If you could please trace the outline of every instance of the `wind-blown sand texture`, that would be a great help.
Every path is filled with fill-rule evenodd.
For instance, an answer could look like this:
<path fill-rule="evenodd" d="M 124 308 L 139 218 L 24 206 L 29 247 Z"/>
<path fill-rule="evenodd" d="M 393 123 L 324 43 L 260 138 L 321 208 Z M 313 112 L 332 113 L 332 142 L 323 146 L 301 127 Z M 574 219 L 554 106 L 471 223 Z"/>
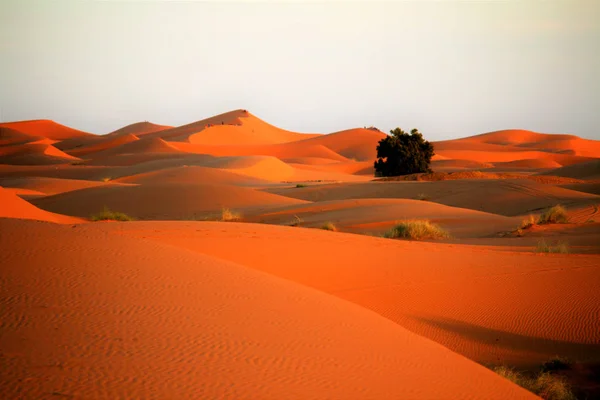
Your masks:
<path fill-rule="evenodd" d="M 581 362 L 600 363 L 600 173 L 600 142 L 569 135 L 551 135 L 511 129 L 435 143 L 434 175 L 407 180 L 373 180 L 375 148 L 385 133 L 373 128 L 355 128 L 329 134 L 304 134 L 277 128 L 241 109 L 177 127 L 138 122 L 99 136 L 44 120 L 0 124 L 0 336 L 0 391 L 6 399 L 78 398 L 343 399 L 523 399 L 536 397 L 485 368 L 503 364 L 532 369 L 556 354 Z M 398 221 L 427 219 L 450 233 L 447 239 L 422 242 L 381 238 Z M 568 223 L 519 229 L 524 218 L 536 217 L 557 203 L 567 207 Z M 105 209 L 125 213 L 138 221 L 91 223 L 91 216 Z M 567 242 L 570 254 L 538 254 L 536 248 L 541 239 L 553 245 Z M 237 222 L 221 222 L 225 209 L 236 215 Z M 318 229 L 332 223 L 338 232 Z"/>

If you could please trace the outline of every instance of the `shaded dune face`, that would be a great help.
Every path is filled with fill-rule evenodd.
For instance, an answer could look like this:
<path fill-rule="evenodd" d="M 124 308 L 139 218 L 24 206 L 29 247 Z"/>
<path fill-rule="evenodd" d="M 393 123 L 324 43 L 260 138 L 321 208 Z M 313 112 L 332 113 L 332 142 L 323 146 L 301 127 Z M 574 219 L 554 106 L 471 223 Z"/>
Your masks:
<path fill-rule="evenodd" d="M 298 133 L 278 128 L 241 109 L 177 127 L 138 122 L 103 135 L 92 135 L 46 120 L 0 124 L 0 318 L 3 326 L 0 342 L 0 397 L 35 399 L 56 397 L 91 398 L 330 399 L 520 399 L 537 398 L 482 366 L 507 365 L 534 371 L 549 358 L 557 355 L 585 362 L 600 362 L 600 268 L 600 143 L 568 135 L 550 135 L 520 130 L 507 130 L 435 143 L 434 174 L 417 177 L 431 181 L 373 181 L 376 145 L 386 134 L 374 129 L 357 128 L 326 134 Z M 381 238 L 401 221 L 426 220 L 448 233 L 443 238 L 420 241 Z M 566 207 L 567 223 L 522 227 L 523 220 L 533 221 L 557 203 Z M 91 216 L 106 209 L 135 218 L 134 222 L 91 222 Z M 570 254 L 539 254 L 542 240 L 550 248 L 564 242 Z"/>

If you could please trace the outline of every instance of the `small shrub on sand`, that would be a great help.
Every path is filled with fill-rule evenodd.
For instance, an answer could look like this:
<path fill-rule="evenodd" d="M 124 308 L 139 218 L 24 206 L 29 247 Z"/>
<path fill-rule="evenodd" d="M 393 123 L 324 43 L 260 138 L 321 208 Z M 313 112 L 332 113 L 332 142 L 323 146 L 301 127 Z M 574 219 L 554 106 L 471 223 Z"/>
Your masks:
<path fill-rule="evenodd" d="M 304 220 L 296 215 L 294 215 L 294 219 L 290 222 L 289 226 L 295 227 L 300 225 L 300 224 L 304 222 Z"/>
<path fill-rule="evenodd" d="M 541 214 L 538 220 L 538 224 L 567 223 L 569 219 L 565 208 L 560 205 L 557 205 Z"/>
<path fill-rule="evenodd" d="M 421 193 L 417 195 L 416 199 L 419 200 L 423 201 L 427 201 L 429 200 L 429 196 L 428 195 L 424 193 Z"/>
<path fill-rule="evenodd" d="M 101 179 L 103 180 L 101 181 L 105 182 L 109 182 L 111 179 L 111 177 L 105 177 Z"/>
<path fill-rule="evenodd" d="M 410 221 L 403 221 L 398 224 L 383 236 L 387 238 L 400 238 L 417 240 L 428 239 L 443 239 L 451 237 L 447 232 L 438 225 L 426 220 L 412 220 Z"/>
<path fill-rule="evenodd" d="M 565 370 L 571 369 L 572 365 L 572 361 L 564 357 L 557 356 L 544 363 L 541 367 L 542 372 L 549 372 Z"/>
<path fill-rule="evenodd" d="M 133 218 L 124 213 L 112 211 L 107 207 L 104 207 L 103 211 L 100 212 L 91 216 L 91 221 L 133 221 Z"/>
<path fill-rule="evenodd" d="M 569 248 L 568 243 L 564 242 L 558 242 L 555 244 L 551 244 L 542 239 L 537 243 L 536 250 L 537 253 L 550 253 L 569 254 Z"/>
<path fill-rule="evenodd" d="M 535 225 L 536 225 L 536 218 L 532 215 L 530 214 L 529 216 L 522 221 L 520 226 L 519 229 L 527 229 Z"/>
<path fill-rule="evenodd" d="M 236 221 L 241 219 L 241 214 L 233 211 L 228 208 L 223 208 L 222 210 L 221 217 L 221 221 Z"/>
<path fill-rule="evenodd" d="M 534 393 L 545 400 L 577 400 L 565 378 L 545 372 L 543 372 L 532 378 L 527 377 L 511 368 L 503 366 L 494 368 L 494 372 L 529 391 Z"/>
<path fill-rule="evenodd" d="M 308 186 L 305 184 L 299 184 L 301 183 L 295 185 L 297 186 L 294 187 L 299 188 L 304 188 Z"/>
<path fill-rule="evenodd" d="M 326 222 L 319 228 L 321 229 L 331 231 L 337 231 L 337 227 L 331 222 Z"/>

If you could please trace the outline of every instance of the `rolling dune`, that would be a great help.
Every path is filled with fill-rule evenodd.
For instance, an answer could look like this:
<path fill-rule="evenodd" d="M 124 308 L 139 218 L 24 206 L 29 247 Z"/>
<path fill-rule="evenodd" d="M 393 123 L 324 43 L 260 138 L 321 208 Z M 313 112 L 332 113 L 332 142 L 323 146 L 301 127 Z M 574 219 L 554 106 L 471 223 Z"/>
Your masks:
<path fill-rule="evenodd" d="M 28 143 L 23 145 L 8 146 L 0 148 L 0 164 L 25 165 L 36 165 L 59 164 L 70 163 L 81 159 L 67 154 L 50 144 L 38 143 Z"/>
<path fill-rule="evenodd" d="M 93 187 L 32 200 L 33 204 L 45 210 L 78 217 L 87 217 L 102 210 L 105 206 L 114 211 L 123 212 L 138 219 L 167 220 L 191 220 L 201 217 L 219 218 L 224 207 L 242 210 L 249 208 L 263 209 L 271 207 L 305 203 L 306 202 L 238 186 L 213 184 L 183 184 L 158 182 L 141 185 L 110 185 Z"/>
<path fill-rule="evenodd" d="M 83 222 L 82 219 L 70 217 L 63 215 L 56 214 L 39 209 L 28 202 L 18 197 L 17 194 L 1 187 L 0 188 L 0 204 L 2 205 L 0 208 L 0 218 L 9 218 L 28 219 L 51 222 L 63 224 L 69 224 Z M 3 248 L 8 249 L 8 247 L 4 247 Z"/>
<path fill-rule="evenodd" d="M 471 359 L 484 363 L 532 366 L 557 355 L 579 360 L 597 360 L 600 356 L 600 320 L 596 317 L 600 311 L 600 255 L 566 255 L 542 256 L 534 254 L 497 251 L 490 247 L 410 242 L 310 229 L 253 224 L 229 224 L 227 230 L 221 229 L 221 224 L 212 222 L 186 223 L 165 222 L 158 225 L 135 223 L 109 228 L 114 232 L 127 236 L 143 237 L 235 262 L 318 289 L 366 307 L 410 330 L 433 340 Z"/>
<path fill-rule="evenodd" d="M 291 190 L 287 188 L 274 188 L 266 189 L 268 192 L 314 202 L 334 200 L 377 198 L 394 198 L 415 199 L 421 194 L 426 195 L 430 201 L 451 206 L 508 216 L 522 215 L 559 204 L 571 206 L 600 202 L 599 196 L 523 179 L 504 179 L 500 180 L 482 179 L 480 180 L 463 180 L 424 182 L 377 182 L 355 183 L 312 186 L 298 190 Z"/>
<path fill-rule="evenodd" d="M 112 224 L 88 224 L 72 228 L 15 220 L 0 220 L 0 246 L 10 246 L 14 251 L 0 254 L 1 277 L 12 284 L 0 293 L 4 337 L 0 344 L 6 370 L 0 385 L 3 394 L 11 398 L 81 397 L 124 398 L 296 399 L 392 399 L 405 398 L 536 399 L 534 395 L 478 365 L 363 308 L 312 289 L 235 264 L 152 241 L 101 233 Z"/>
<path fill-rule="evenodd" d="M 37 136 L 59 141 L 75 137 L 82 137 L 87 136 L 92 137 L 92 134 L 78 130 L 62 125 L 50 120 L 32 120 L 28 121 L 24 121 L 0 123 L 0 128 L 8 128 L 33 136 Z"/>

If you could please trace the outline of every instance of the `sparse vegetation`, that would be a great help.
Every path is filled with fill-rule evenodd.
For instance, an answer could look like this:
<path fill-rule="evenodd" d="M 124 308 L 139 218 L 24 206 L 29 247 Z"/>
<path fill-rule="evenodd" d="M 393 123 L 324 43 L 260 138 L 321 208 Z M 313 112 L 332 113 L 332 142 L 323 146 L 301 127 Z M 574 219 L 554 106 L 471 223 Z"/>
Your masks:
<path fill-rule="evenodd" d="M 304 222 L 304 220 L 296 215 L 294 215 L 294 220 L 293 218 L 292 222 L 288 225 L 294 227 L 301 225 L 300 224 Z"/>
<path fill-rule="evenodd" d="M 419 200 L 424 201 L 428 201 L 430 199 L 428 195 L 424 193 L 421 193 L 417 195 L 416 199 Z"/>
<path fill-rule="evenodd" d="M 241 219 L 242 215 L 239 213 L 229 209 L 230 208 L 223 208 L 221 214 L 221 221 L 226 221 L 224 222 L 231 221 L 237 221 Z"/>
<path fill-rule="evenodd" d="M 569 254 L 569 248 L 568 243 L 560 241 L 554 244 L 550 244 L 543 239 L 537 243 L 536 250 L 537 253 L 550 253 Z"/>
<path fill-rule="evenodd" d="M 385 238 L 399 238 L 416 240 L 431 239 L 443 239 L 450 238 L 450 234 L 438 225 L 426 220 L 411 220 L 407 221 L 402 221 L 384 235 Z"/>
<path fill-rule="evenodd" d="M 494 368 L 494 372 L 533 393 L 545 400 L 577 400 L 565 378 L 563 377 L 546 372 L 541 372 L 533 377 L 528 377 L 518 372 L 511 368 L 504 366 Z"/>
<path fill-rule="evenodd" d="M 432 172 L 429 167 L 434 151 L 433 145 L 424 139 L 421 133 L 416 129 L 412 129 L 410 133 L 405 132 L 399 128 L 389 131 L 392 134 L 380 140 L 376 148 L 377 154 L 377 160 L 374 164 L 375 172 L 375 176 L 392 176 L 405 175 L 419 173 Z"/>
<path fill-rule="evenodd" d="M 308 186 L 309 185 L 299 183 L 294 187 L 299 188 L 304 188 Z"/>
<path fill-rule="evenodd" d="M 331 222 L 326 222 L 319 228 L 321 229 L 331 231 L 337 231 L 337 227 Z"/>
<path fill-rule="evenodd" d="M 100 212 L 91 216 L 91 221 L 133 221 L 134 219 L 126 214 L 125 213 L 112 211 L 108 207 L 104 207 L 103 211 Z"/>
<path fill-rule="evenodd" d="M 565 208 L 560 205 L 557 205 L 542 213 L 538 219 L 538 224 L 548 224 L 563 223 L 567 223 L 569 219 Z"/>
<path fill-rule="evenodd" d="M 572 361 L 564 357 L 557 356 L 542 364 L 542 372 L 549 372 L 566 370 L 571 369 Z"/>
<path fill-rule="evenodd" d="M 530 228 L 536 224 L 536 218 L 532 215 L 530 214 L 528 217 L 523 220 L 519 228 L 520 229 L 526 229 Z"/>

